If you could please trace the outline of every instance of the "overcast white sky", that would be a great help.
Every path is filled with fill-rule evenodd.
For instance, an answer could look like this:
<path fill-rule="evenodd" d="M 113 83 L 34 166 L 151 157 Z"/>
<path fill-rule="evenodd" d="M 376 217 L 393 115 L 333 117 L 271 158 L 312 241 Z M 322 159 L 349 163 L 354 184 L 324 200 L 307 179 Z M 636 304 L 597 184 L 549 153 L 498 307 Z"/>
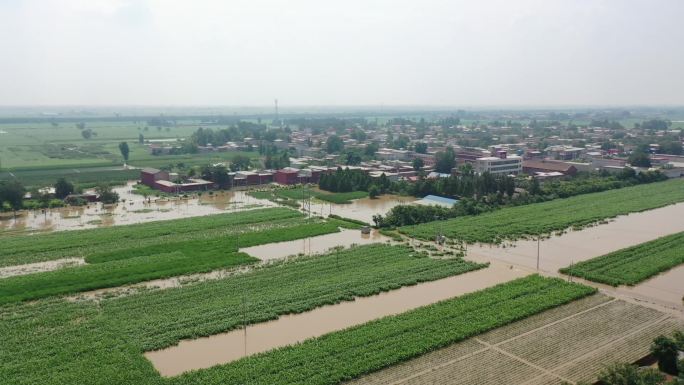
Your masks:
<path fill-rule="evenodd" d="M 467 0 L 185 0 L 0 0 L 0 105 L 270 105 L 275 96 L 284 105 L 438 105 L 442 106 L 684 104 L 684 0 Z"/>

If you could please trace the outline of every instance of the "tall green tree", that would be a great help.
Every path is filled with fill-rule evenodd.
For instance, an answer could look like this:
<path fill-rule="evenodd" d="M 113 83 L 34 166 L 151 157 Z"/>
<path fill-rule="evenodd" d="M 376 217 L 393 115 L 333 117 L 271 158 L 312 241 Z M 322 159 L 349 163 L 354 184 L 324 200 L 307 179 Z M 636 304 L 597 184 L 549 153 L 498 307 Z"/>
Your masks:
<path fill-rule="evenodd" d="M 342 151 L 344 147 L 344 144 L 342 140 L 339 136 L 335 135 L 330 135 L 326 141 L 326 151 L 329 153 L 337 153 Z"/>
<path fill-rule="evenodd" d="M 656 338 L 652 343 L 651 348 L 651 352 L 654 357 L 658 359 L 658 366 L 661 371 L 674 375 L 678 373 L 677 366 L 678 350 L 677 343 L 672 339 L 662 335 Z"/>
<path fill-rule="evenodd" d="M 16 181 L 0 181 L 0 208 L 6 201 L 12 209 L 16 211 L 23 207 L 23 198 L 26 192 L 26 190 L 20 182 Z"/>
<path fill-rule="evenodd" d="M 124 159 L 125 162 L 127 162 L 129 158 L 129 156 L 130 150 L 128 145 L 127 142 L 121 142 L 120 144 L 119 142 L 119 147 L 121 154 Z"/>
<path fill-rule="evenodd" d="M 66 180 L 65 178 L 59 178 L 54 186 L 55 190 L 55 196 L 58 198 L 63 199 L 74 192 L 74 185 Z"/>
<path fill-rule="evenodd" d="M 455 153 L 452 147 L 448 147 L 445 151 L 441 152 L 437 152 L 436 156 L 436 160 L 435 171 L 442 173 L 451 173 L 451 171 L 455 166 Z"/>
<path fill-rule="evenodd" d="M 412 162 L 412 166 L 415 171 L 419 171 L 424 167 L 424 163 L 423 159 L 419 158 L 415 158 Z"/>

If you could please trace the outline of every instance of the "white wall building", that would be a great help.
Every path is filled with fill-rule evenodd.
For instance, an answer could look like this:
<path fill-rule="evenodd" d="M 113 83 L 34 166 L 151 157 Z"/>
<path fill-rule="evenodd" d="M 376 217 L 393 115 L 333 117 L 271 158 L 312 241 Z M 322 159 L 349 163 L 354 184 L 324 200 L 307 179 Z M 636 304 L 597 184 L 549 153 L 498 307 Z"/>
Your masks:
<path fill-rule="evenodd" d="M 477 158 L 474 165 L 475 172 L 481 174 L 485 172 L 488 172 L 492 174 L 518 174 L 522 172 L 522 157 L 515 155 L 508 156 L 504 153 L 497 157 L 485 157 Z"/>

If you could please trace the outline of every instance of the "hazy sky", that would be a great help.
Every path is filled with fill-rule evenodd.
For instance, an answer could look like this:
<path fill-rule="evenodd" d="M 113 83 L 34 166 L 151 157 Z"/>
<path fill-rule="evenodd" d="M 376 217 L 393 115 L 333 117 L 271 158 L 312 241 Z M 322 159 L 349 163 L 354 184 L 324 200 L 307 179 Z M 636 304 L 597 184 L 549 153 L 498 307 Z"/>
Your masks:
<path fill-rule="evenodd" d="M 270 105 L 276 96 L 282 105 L 430 105 L 472 106 L 671 104 L 684 105 L 684 0 L 503 0 L 499 1 L 377 0 L 80 0 L 0 0 L 0 105 Z"/>

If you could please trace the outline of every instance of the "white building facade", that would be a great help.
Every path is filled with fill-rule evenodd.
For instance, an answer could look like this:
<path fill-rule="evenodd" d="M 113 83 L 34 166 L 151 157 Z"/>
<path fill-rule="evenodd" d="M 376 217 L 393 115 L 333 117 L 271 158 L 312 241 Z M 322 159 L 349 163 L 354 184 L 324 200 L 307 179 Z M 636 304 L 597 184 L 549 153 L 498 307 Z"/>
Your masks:
<path fill-rule="evenodd" d="M 481 174 L 488 171 L 491 174 L 503 174 L 507 175 L 512 174 L 518 174 L 522 172 L 522 157 L 515 155 L 508 156 L 504 155 L 501 157 L 487 157 L 477 158 L 475 162 L 475 172 Z"/>

